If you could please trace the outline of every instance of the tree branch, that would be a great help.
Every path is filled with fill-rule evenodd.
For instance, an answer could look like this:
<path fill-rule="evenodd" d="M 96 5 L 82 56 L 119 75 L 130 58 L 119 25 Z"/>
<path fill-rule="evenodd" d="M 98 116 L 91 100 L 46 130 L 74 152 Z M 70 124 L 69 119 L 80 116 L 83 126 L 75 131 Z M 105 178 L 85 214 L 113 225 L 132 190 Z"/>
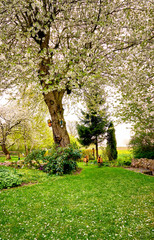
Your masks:
<path fill-rule="evenodd" d="M 22 120 L 18 120 L 17 122 L 10 127 L 9 126 L 7 133 L 6 131 L 6 136 L 8 136 L 12 128 L 13 128 L 20 124 Z"/>
<path fill-rule="evenodd" d="M 142 42 L 143 42 L 146 40 L 141 40 L 143 41 L 139 40 L 141 41 L 135 42 L 135 41 L 131 43 L 131 44 L 124 47 L 117 48 L 104 55 L 104 57 L 105 57 L 112 53 L 119 51 L 126 50 L 133 47 L 134 46 L 136 46 L 142 44 Z M 148 39 L 145 41 L 149 42 L 154 38 L 154 36 L 153 36 Z"/>
<path fill-rule="evenodd" d="M 100 20 L 101 10 L 101 5 L 102 1 L 100 0 L 100 5 L 98 15 L 97 17 L 97 21 L 95 22 L 97 22 L 94 27 L 92 31 L 90 32 L 93 33 L 94 33 L 97 28 L 99 20 Z"/>

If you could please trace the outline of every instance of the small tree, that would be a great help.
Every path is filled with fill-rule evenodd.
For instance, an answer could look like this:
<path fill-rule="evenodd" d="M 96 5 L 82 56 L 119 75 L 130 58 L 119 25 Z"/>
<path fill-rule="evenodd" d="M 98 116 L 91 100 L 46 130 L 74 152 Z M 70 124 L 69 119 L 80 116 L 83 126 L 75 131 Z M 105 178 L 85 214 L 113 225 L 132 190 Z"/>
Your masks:
<path fill-rule="evenodd" d="M 0 118 L 0 145 L 5 155 L 7 160 L 11 159 L 10 154 L 10 152 L 8 150 L 9 146 L 8 145 L 8 138 L 17 128 L 17 126 L 21 124 L 22 119 L 16 118 L 16 116 L 13 120 L 13 118 L 8 118 L 10 119 L 5 118 L 2 114 L 2 113 L 1 111 Z M 10 146 L 16 143 L 14 141 Z"/>
<path fill-rule="evenodd" d="M 113 160 L 117 159 L 117 151 L 116 147 L 117 143 L 116 142 L 115 131 L 114 126 L 112 122 L 110 122 L 107 130 L 107 145 L 106 149 L 108 157 L 108 158 L 110 161 Z"/>
<path fill-rule="evenodd" d="M 82 124 L 81 125 L 79 124 L 77 125 L 77 129 L 79 137 L 79 141 L 82 145 L 87 146 L 88 146 L 93 143 L 96 147 L 96 158 L 98 158 L 98 143 L 102 142 L 105 138 L 104 135 L 106 132 L 106 126 L 107 122 L 106 117 L 107 116 L 103 117 L 100 115 L 96 114 L 91 114 L 82 112 L 83 116 L 83 119 L 81 120 Z"/>

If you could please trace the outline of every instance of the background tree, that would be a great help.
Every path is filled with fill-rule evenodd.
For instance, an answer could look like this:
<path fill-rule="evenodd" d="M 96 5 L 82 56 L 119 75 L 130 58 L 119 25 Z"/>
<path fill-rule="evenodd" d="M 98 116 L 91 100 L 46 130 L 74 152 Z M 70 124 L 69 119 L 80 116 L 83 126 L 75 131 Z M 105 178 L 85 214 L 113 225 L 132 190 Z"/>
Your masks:
<path fill-rule="evenodd" d="M 140 59 L 136 59 L 136 63 L 134 63 L 134 66 L 127 65 L 125 71 L 121 77 L 124 81 L 118 81 L 119 88 L 117 98 L 115 92 L 112 100 L 115 104 L 115 116 L 121 121 L 131 124 L 132 128 L 132 136 L 133 134 L 132 140 L 130 143 L 131 147 L 133 147 L 134 151 L 134 157 L 140 156 L 148 157 L 152 154 L 153 138 L 154 117 L 153 113 L 154 111 L 153 98 L 154 94 L 152 78 L 152 50 L 150 44 L 148 44 L 147 54 L 146 52 L 145 55 L 149 60 L 146 62 L 145 58 Z M 130 75 L 129 80 L 125 78 L 125 74 Z M 130 69 L 134 68 L 133 73 Z M 143 61 L 145 65 L 143 67 L 142 63 Z M 139 153 L 140 150 L 141 155 Z"/>
<path fill-rule="evenodd" d="M 83 116 L 83 119 L 81 120 L 82 124 L 81 125 L 79 124 L 77 125 L 77 129 L 79 137 L 79 141 L 82 145 L 87 146 L 88 146 L 91 144 L 95 144 L 96 148 L 96 158 L 98 158 L 98 143 L 101 143 L 105 138 L 106 129 L 106 125 L 107 123 L 106 118 L 96 114 L 91 114 L 82 112 Z"/>
<path fill-rule="evenodd" d="M 10 150 L 18 151 L 26 154 L 24 155 L 27 155 L 31 150 L 36 149 L 46 149 L 44 148 L 48 149 L 52 147 L 54 143 L 52 135 L 52 131 L 51 128 L 48 127 L 46 119 L 44 118 L 38 113 L 37 115 L 29 117 L 28 120 L 22 122 L 15 133 L 8 138 L 9 141 L 13 141 L 16 143 L 10 147 Z"/>
<path fill-rule="evenodd" d="M 88 1 L 42 0 L 31 0 L 13 1 L 8 0 L 0 2 L 0 29 L 1 43 L 0 48 L 1 54 L 1 67 L 2 71 L 0 87 L 2 91 L 10 87 L 16 89 L 27 88 L 36 89 L 43 94 L 43 98 L 48 107 L 52 120 L 52 126 L 54 142 L 63 147 L 70 143 L 63 114 L 63 106 L 62 102 L 64 94 L 77 93 L 79 88 L 92 88 L 92 81 L 99 86 L 106 85 L 110 82 L 115 82 L 119 80 L 128 79 L 132 76 L 124 74 L 127 66 L 133 66 L 131 73 L 140 67 L 148 68 L 149 59 L 145 57 L 152 40 L 152 1 L 148 0 L 124 1 L 117 0 L 113 1 Z"/>
<path fill-rule="evenodd" d="M 17 151 L 19 155 L 19 152 L 25 153 L 25 155 L 27 155 L 31 145 L 32 145 L 32 141 L 31 130 L 33 129 L 30 129 L 29 122 L 27 120 L 23 120 L 16 128 L 14 131 L 12 131 L 8 137 L 7 142 L 8 140 L 8 146 L 9 150 L 12 151 Z M 11 144 L 9 144 L 9 143 L 13 143 Z"/>
<path fill-rule="evenodd" d="M 11 158 L 10 157 L 9 149 L 10 150 L 18 151 L 26 154 L 33 149 L 42 148 L 50 148 L 53 144 L 52 130 L 48 126 L 46 120 L 47 116 L 45 112 L 41 113 L 39 108 L 37 113 L 30 109 L 26 105 L 22 105 L 22 108 L 18 106 L 18 102 L 9 100 L 8 104 L 1 107 L 0 110 L 0 145 L 7 158 Z"/>
<path fill-rule="evenodd" d="M 114 126 L 112 122 L 110 122 L 108 126 L 107 133 L 107 138 L 106 136 L 107 141 L 107 145 L 106 150 L 108 157 L 109 160 L 111 161 L 117 159 L 117 154 L 118 156 L 117 150 L 115 132 Z"/>
<path fill-rule="evenodd" d="M 10 108 L 9 111 L 3 108 L 1 108 L 0 111 L 0 145 L 5 155 L 7 160 L 10 159 L 11 159 L 9 150 L 7 149 L 11 146 L 15 144 L 16 138 L 15 141 L 8 141 L 8 138 L 12 137 L 10 136 L 16 134 L 18 130 L 18 126 L 20 125 L 24 118 L 24 116 L 17 113 L 13 111 L 12 112 Z"/>

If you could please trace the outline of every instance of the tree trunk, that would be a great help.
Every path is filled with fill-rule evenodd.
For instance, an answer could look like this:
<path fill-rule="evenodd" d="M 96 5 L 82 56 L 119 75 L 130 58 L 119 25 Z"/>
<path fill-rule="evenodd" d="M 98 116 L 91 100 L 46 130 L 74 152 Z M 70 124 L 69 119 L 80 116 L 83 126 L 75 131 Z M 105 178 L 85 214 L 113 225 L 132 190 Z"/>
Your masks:
<path fill-rule="evenodd" d="M 96 144 L 95 142 L 96 150 L 96 159 L 98 159 L 98 144 L 97 135 L 96 137 Z"/>
<path fill-rule="evenodd" d="M 48 93 L 44 93 L 44 99 L 48 107 L 51 117 L 52 122 L 52 126 L 53 136 L 55 144 L 61 147 L 66 147 L 70 142 L 69 136 L 66 127 L 66 123 L 64 119 L 64 114 L 63 116 L 64 110 L 62 104 L 62 99 L 64 95 L 64 90 L 61 91 L 55 90 Z"/>
<path fill-rule="evenodd" d="M 28 153 L 28 148 L 26 144 L 25 145 L 25 155 L 27 156 L 29 152 Z"/>
<path fill-rule="evenodd" d="M 9 151 L 7 149 L 5 144 L 2 144 L 1 147 L 2 147 L 2 151 L 3 151 L 6 157 L 6 160 L 12 159 L 11 158 Z"/>
<path fill-rule="evenodd" d="M 69 143 L 70 145 L 70 141 L 68 133 L 66 129 L 66 123 L 64 119 L 63 112 L 64 112 L 62 104 L 62 99 L 64 95 L 65 90 L 57 91 L 59 90 L 47 91 L 45 90 L 49 90 L 50 86 L 52 86 L 52 83 L 47 84 L 45 78 L 50 75 L 49 68 L 50 64 L 52 64 L 52 58 L 53 54 L 48 52 L 49 44 L 50 30 L 49 30 L 40 45 L 40 51 L 45 50 L 46 50 L 47 55 L 45 58 L 43 57 L 39 67 L 39 72 L 40 82 L 42 86 L 44 92 L 43 94 L 45 102 L 47 105 L 51 116 L 53 136 L 55 144 L 61 147 L 66 147 Z M 54 79 L 53 82 L 54 84 Z"/>

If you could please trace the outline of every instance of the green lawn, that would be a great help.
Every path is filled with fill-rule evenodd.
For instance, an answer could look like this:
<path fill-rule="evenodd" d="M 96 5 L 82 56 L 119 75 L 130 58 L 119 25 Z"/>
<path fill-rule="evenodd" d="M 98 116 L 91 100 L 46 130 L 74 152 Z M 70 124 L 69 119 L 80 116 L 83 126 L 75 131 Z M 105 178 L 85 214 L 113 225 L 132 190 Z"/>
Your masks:
<path fill-rule="evenodd" d="M 125 240 L 129 239 L 148 240 L 152 239 L 153 205 L 154 177 L 145 175 L 139 173 L 135 173 L 125 169 L 104 167 L 100 168 L 94 165 L 84 166 L 80 163 L 83 169 L 80 175 L 67 175 L 62 177 L 48 176 L 44 173 L 36 170 L 18 170 L 25 173 L 25 179 L 34 182 L 38 179 L 38 183 L 1 191 L 0 196 L 0 239 L 5 240 L 36 240 L 49 239 L 60 240 L 91 239 L 100 240 L 121 239 Z"/>
<path fill-rule="evenodd" d="M 11 155 L 11 159 L 10 160 L 6 160 L 6 157 L 4 156 L 0 156 L 0 162 L 11 161 L 18 161 L 18 156 L 16 155 Z M 24 160 L 26 158 L 24 157 L 20 157 L 20 160 Z"/>

